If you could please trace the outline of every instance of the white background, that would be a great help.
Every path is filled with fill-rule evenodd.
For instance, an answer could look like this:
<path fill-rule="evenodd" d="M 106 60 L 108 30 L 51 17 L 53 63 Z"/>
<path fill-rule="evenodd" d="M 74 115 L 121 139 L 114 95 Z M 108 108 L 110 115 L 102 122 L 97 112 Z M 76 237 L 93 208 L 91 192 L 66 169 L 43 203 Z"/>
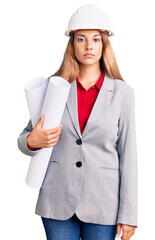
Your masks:
<path fill-rule="evenodd" d="M 137 140 L 139 172 L 139 208 L 138 227 L 135 234 L 132 238 L 140 240 L 147 239 L 153 239 L 154 231 L 155 196 L 154 192 L 155 172 L 154 140 L 155 128 L 154 101 L 155 103 L 155 84 L 154 63 L 155 49 L 154 45 L 155 41 L 154 25 L 155 19 L 153 1 L 132 0 L 128 1 L 120 0 L 70 1 L 34 0 L 5 0 L 0 3 L 0 91 L 0 107 L 1 111 L 0 124 L 1 155 L 0 164 L 0 239 L 11 240 L 9 239 L 24 240 L 46 240 L 44 231 L 40 217 L 34 214 L 35 206 L 38 194 L 38 190 L 31 189 L 25 184 L 25 180 L 30 158 L 19 151 L 17 147 L 17 137 L 26 125 L 29 119 L 29 115 L 23 85 L 30 79 L 39 76 L 48 77 L 58 69 L 62 61 L 63 57 L 69 38 L 64 35 L 70 17 L 83 3 L 94 3 L 102 9 L 109 18 L 115 35 L 110 39 L 120 71 L 125 81 L 135 89 Z"/>

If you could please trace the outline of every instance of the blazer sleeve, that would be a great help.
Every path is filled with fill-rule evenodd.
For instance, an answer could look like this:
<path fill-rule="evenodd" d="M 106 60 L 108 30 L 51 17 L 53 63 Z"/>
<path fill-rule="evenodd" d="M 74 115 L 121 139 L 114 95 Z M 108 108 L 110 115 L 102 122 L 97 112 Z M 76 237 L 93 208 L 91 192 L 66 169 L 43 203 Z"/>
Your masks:
<path fill-rule="evenodd" d="M 119 206 L 117 222 L 118 223 L 135 226 L 136 228 L 138 225 L 138 172 L 137 151 L 136 140 L 135 117 L 135 97 L 133 87 L 128 92 L 126 97 L 122 106 L 121 113 L 118 126 L 119 126 L 117 147 L 119 159 L 120 187 Z"/>
<path fill-rule="evenodd" d="M 23 153 L 32 157 L 33 156 L 34 156 L 39 152 L 40 148 L 35 150 L 34 152 L 34 150 L 30 150 L 27 145 L 26 139 L 28 135 L 29 135 L 33 128 L 32 125 L 31 119 L 30 119 L 27 125 L 20 134 L 17 140 L 18 147 L 22 153 Z"/>

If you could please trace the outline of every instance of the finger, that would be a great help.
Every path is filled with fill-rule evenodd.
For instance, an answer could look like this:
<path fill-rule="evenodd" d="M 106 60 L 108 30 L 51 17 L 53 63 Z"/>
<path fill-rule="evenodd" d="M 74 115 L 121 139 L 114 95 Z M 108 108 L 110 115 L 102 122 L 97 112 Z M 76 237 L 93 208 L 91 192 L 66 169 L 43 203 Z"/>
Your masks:
<path fill-rule="evenodd" d="M 126 231 L 125 230 L 122 234 L 122 238 L 121 236 L 122 240 L 128 240 L 128 235 Z"/>
<path fill-rule="evenodd" d="M 49 130 L 45 130 L 45 136 L 47 140 L 50 140 L 56 138 L 60 136 L 61 130 L 60 130 L 55 133 L 50 133 L 50 131 Z"/>
<path fill-rule="evenodd" d="M 56 141 L 58 141 L 59 137 L 55 137 L 57 138 L 53 138 L 47 141 L 47 144 L 51 144 L 55 142 Z"/>
<path fill-rule="evenodd" d="M 130 240 L 131 236 L 132 238 L 133 232 L 134 231 L 129 230 L 131 231 L 125 231 L 124 233 L 126 238 L 124 239 L 129 240 Z"/>
<path fill-rule="evenodd" d="M 117 239 L 120 235 L 121 231 L 121 224 L 117 224 L 116 237 Z"/>
<path fill-rule="evenodd" d="M 129 239 L 133 236 L 131 235 L 134 235 L 133 231 L 130 231 L 128 234 L 128 238 L 126 239 L 128 239 L 131 240 Z"/>
<path fill-rule="evenodd" d="M 56 127 L 51 129 L 48 129 L 47 133 L 50 134 L 56 133 L 61 131 L 62 127 L 62 125 L 60 125 Z"/>
<path fill-rule="evenodd" d="M 59 141 L 57 140 L 53 142 L 49 144 L 50 143 L 44 143 L 40 145 L 41 148 L 45 148 L 52 147 Z"/>
<path fill-rule="evenodd" d="M 59 140 L 54 141 L 53 143 L 47 144 L 46 143 L 46 147 L 51 147 L 55 146 L 58 141 Z"/>
<path fill-rule="evenodd" d="M 38 122 L 36 126 L 40 128 L 42 128 L 42 127 L 44 120 L 44 114 L 42 113 Z"/>

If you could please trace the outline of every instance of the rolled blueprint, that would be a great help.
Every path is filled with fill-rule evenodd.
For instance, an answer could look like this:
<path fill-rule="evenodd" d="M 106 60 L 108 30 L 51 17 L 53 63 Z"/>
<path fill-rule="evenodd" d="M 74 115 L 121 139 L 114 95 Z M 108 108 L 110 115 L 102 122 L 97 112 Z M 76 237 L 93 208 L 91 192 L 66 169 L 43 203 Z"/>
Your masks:
<path fill-rule="evenodd" d="M 43 85 L 42 83 L 42 88 L 44 88 L 44 91 L 38 90 L 38 105 L 37 102 L 37 93 L 35 96 L 36 104 L 32 104 L 33 105 L 35 109 L 32 108 L 32 105 L 29 109 L 32 122 L 37 123 L 35 119 L 39 120 L 41 113 L 43 113 L 45 117 L 43 125 L 43 129 L 50 129 L 56 127 L 60 124 L 67 100 L 71 84 L 67 81 L 61 77 L 56 76 L 52 76 L 49 80 L 48 86 L 46 91 L 46 83 L 45 81 Z M 40 149 L 38 153 L 34 156 L 31 159 L 29 167 L 26 178 L 26 181 L 27 185 L 33 188 L 40 188 L 42 185 L 48 166 L 49 162 L 53 150 L 53 146 L 49 148 L 44 148 Z M 27 98 L 31 99 L 32 102 L 33 100 L 33 90 L 35 93 L 36 89 L 35 88 L 30 86 L 30 91 L 26 90 L 31 94 L 27 94 Z M 40 110 L 42 104 L 42 110 Z M 44 95 L 45 91 L 46 93 L 44 97 Z M 35 113 L 34 115 L 33 117 L 33 113 Z M 38 119 L 37 113 L 39 117 Z M 31 101 L 30 104 L 31 105 Z"/>
<path fill-rule="evenodd" d="M 40 117 L 43 106 L 44 101 L 47 89 L 48 83 L 47 79 L 43 77 L 39 77 L 32 79 L 27 82 L 24 87 L 26 97 L 29 111 L 30 115 L 30 116 L 32 123 L 33 129 L 34 127 L 38 121 Z"/>

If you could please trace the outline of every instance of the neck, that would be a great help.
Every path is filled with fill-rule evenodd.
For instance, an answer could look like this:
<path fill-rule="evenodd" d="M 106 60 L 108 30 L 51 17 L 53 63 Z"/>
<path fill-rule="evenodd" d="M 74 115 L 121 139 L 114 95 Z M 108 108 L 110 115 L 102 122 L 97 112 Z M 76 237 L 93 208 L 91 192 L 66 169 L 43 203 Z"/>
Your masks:
<path fill-rule="evenodd" d="M 93 65 L 95 66 L 89 65 L 83 65 L 79 64 L 79 74 L 78 78 L 81 83 L 96 83 L 99 79 L 102 73 L 100 68 L 99 64 Z"/>

